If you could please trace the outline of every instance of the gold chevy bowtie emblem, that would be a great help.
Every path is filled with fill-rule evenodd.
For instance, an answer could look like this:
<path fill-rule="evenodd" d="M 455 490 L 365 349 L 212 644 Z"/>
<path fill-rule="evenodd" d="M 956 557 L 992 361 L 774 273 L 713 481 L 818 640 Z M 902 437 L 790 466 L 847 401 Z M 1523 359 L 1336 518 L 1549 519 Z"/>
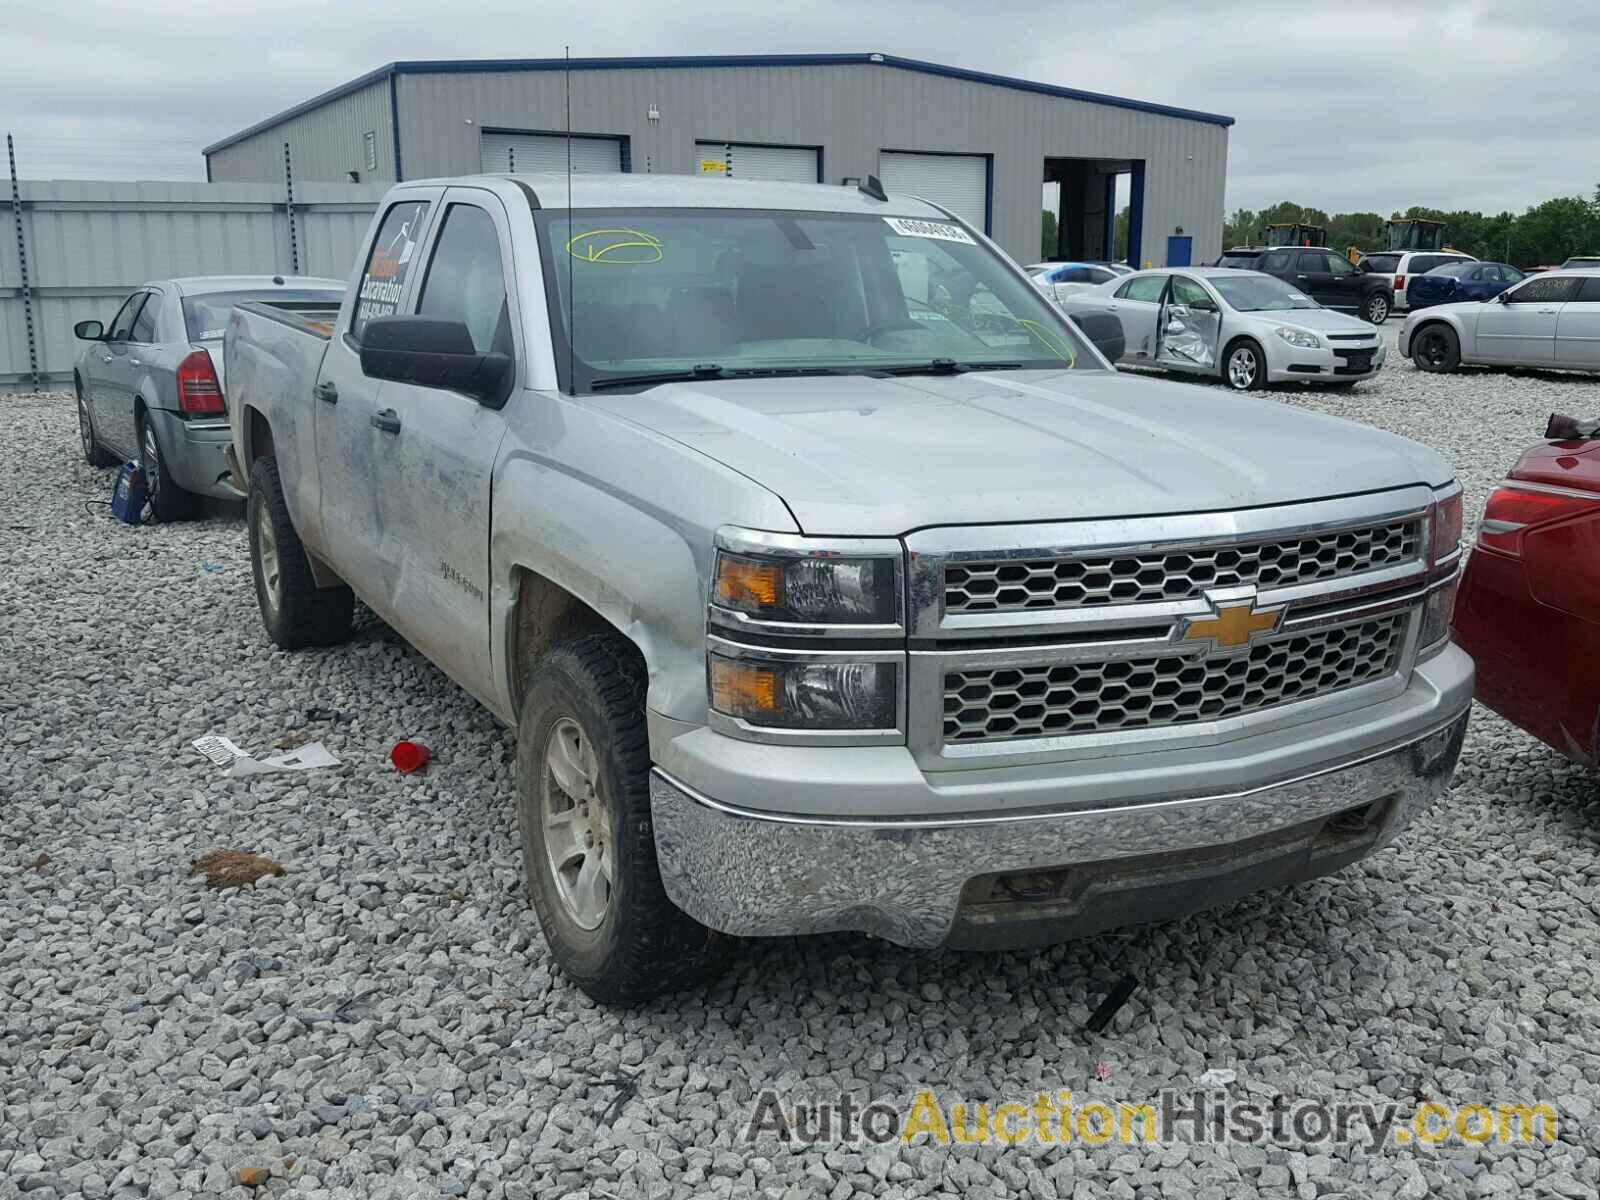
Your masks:
<path fill-rule="evenodd" d="M 1236 648 L 1246 646 L 1258 634 L 1270 632 L 1278 627 L 1282 609 L 1256 611 L 1253 601 L 1246 600 L 1237 603 L 1216 606 L 1216 616 L 1207 618 L 1190 618 L 1184 633 L 1184 641 L 1211 640 L 1218 648 Z"/>

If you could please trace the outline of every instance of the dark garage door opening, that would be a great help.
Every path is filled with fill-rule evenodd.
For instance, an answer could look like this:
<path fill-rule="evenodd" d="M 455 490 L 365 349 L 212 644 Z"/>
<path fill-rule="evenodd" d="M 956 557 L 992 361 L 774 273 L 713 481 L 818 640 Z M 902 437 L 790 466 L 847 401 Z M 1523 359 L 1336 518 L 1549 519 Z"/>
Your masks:
<path fill-rule="evenodd" d="M 1044 159 L 1043 178 L 1047 209 L 1053 209 L 1056 220 L 1056 243 L 1054 249 L 1042 247 L 1047 258 L 1065 261 L 1123 261 L 1140 267 L 1144 161 L 1053 157 Z M 1130 210 L 1120 240 L 1118 214 L 1124 205 Z"/>

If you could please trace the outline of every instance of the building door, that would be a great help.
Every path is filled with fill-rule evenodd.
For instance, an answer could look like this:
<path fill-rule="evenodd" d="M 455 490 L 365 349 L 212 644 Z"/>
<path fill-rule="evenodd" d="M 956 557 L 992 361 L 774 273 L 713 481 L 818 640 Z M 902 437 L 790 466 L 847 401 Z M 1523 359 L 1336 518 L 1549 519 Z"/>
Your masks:
<path fill-rule="evenodd" d="M 952 212 L 979 230 L 987 233 L 989 228 L 988 196 L 989 158 L 981 155 L 935 154 L 882 150 L 880 154 L 879 176 L 885 190 L 923 198 Z"/>
<path fill-rule="evenodd" d="M 568 139 L 565 135 L 485 130 L 480 136 L 480 167 L 483 173 L 566 172 L 568 160 Z M 571 141 L 571 168 L 574 173 L 622 173 L 625 169 L 623 158 L 624 138 L 614 137 L 572 136 Z"/>
<path fill-rule="evenodd" d="M 815 183 L 820 179 L 820 152 L 817 148 L 700 141 L 695 144 L 696 173 L 746 179 L 788 182 Z"/>
<path fill-rule="evenodd" d="M 1170 267 L 1186 267 L 1192 264 L 1192 236 L 1168 236 L 1167 241 L 1167 250 L 1166 265 Z"/>

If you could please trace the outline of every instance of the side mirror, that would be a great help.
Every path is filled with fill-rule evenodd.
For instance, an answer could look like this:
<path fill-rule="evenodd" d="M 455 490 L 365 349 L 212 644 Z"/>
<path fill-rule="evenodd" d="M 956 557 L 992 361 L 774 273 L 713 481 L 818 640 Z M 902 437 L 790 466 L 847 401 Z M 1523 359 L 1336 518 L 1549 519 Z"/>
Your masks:
<path fill-rule="evenodd" d="M 104 341 L 104 327 L 102 322 L 97 320 L 84 320 L 76 323 L 73 328 L 75 337 L 81 340 Z"/>
<path fill-rule="evenodd" d="M 477 352 L 465 323 L 415 315 L 383 317 L 370 321 L 363 331 L 360 358 L 363 373 L 371 378 L 461 392 L 497 409 L 508 397 L 514 374 L 512 359 L 506 354 Z"/>
<path fill-rule="evenodd" d="M 1124 355 L 1126 348 L 1125 337 L 1120 319 L 1113 313 L 1088 312 L 1071 314 L 1071 319 L 1074 324 L 1113 365 Z"/>
<path fill-rule="evenodd" d="M 1509 291 L 1502 291 L 1494 297 L 1495 302 L 1502 304 L 1509 304 L 1515 302 Z"/>

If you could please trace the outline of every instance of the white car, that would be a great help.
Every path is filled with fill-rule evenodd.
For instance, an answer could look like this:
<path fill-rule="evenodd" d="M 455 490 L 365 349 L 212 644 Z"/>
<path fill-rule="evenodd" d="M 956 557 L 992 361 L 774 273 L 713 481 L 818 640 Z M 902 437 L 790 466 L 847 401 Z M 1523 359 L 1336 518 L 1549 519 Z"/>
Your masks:
<path fill-rule="evenodd" d="M 1472 256 L 1456 251 L 1402 251 L 1374 252 L 1361 256 L 1360 265 L 1367 274 L 1385 277 L 1389 280 L 1393 293 L 1393 310 L 1397 312 L 1409 311 L 1407 291 L 1409 277 L 1425 274 L 1438 267 L 1453 263 L 1479 261 Z"/>
<path fill-rule="evenodd" d="M 1121 362 L 1219 378 L 1234 390 L 1251 391 L 1278 382 L 1304 382 L 1346 387 L 1376 375 L 1385 361 L 1386 348 L 1376 328 L 1362 320 L 1327 309 L 1280 279 L 1256 271 L 1203 267 L 1140 271 L 1097 288 L 1075 293 L 1062 304 L 1068 313 L 1115 313 L 1123 328 L 1125 347 Z"/>
<path fill-rule="evenodd" d="M 1107 265 L 1073 261 L 1032 264 L 1026 268 L 1027 273 L 1044 293 L 1059 303 L 1074 292 L 1090 290 L 1118 278 L 1119 272 Z"/>
<path fill-rule="evenodd" d="M 1464 364 L 1518 366 L 1600 372 L 1600 269 L 1564 269 L 1532 276 L 1488 300 L 1441 304 L 1415 311 L 1405 320 L 1398 338 L 1398 350 L 1424 371 L 1448 372 Z"/>

